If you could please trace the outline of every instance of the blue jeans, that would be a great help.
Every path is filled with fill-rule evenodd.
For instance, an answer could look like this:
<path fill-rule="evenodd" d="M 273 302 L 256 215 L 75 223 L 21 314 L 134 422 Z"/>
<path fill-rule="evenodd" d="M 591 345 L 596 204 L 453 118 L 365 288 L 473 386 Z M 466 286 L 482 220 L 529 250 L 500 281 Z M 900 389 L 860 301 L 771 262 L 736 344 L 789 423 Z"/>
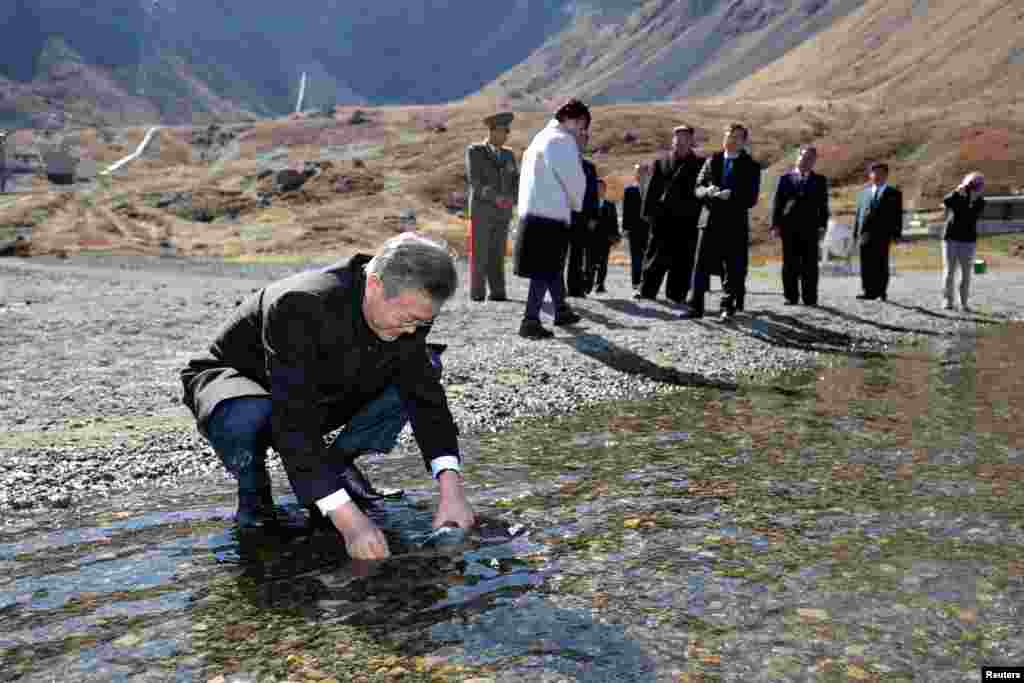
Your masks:
<path fill-rule="evenodd" d="M 525 318 L 537 320 L 539 317 L 545 294 L 549 292 L 557 315 L 558 310 L 565 306 L 565 295 L 564 284 L 561 272 L 556 272 L 547 276 L 531 278 L 526 305 Z"/>
<path fill-rule="evenodd" d="M 242 482 L 248 472 L 263 470 L 266 452 L 272 441 L 271 421 L 272 405 L 270 397 L 240 397 L 226 400 L 216 407 L 206 426 L 208 440 L 227 470 Z M 343 457 L 345 453 L 359 451 L 388 452 L 394 448 L 401 431 L 410 418 L 396 387 L 392 385 L 370 402 L 347 423 L 328 449 L 328 457 Z M 431 361 L 438 370 L 442 368 L 439 351 L 430 350 Z"/>

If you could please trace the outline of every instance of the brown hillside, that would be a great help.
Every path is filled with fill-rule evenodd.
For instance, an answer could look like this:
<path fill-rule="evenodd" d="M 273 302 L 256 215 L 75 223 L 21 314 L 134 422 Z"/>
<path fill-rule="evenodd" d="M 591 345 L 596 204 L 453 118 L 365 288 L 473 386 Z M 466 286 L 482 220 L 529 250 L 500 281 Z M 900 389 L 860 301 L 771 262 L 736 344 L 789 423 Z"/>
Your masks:
<path fill-rule="evenodd" d="M 1017 0 L 983 0 L 967 3 L 957 0 L 868 0 L 862 7 L 734 86 L 727 94 L 760 101 L 784 97 L 812 97 L 816 99 L 847 99 L 878 110 L 933 106 L 943 110 L 944 117 L 972 123 L 983 123 L 990 117 L 1019 118 L 1024 82 L 1024 5 Z M 962 109 L 961 102 L 969 102 L 973 106 Z M 979 114 L 987 114 L 981 121 L 975 117 Z"/>
<path fill-rule="evenodd" d="M 484 137 L 481 116 L 492 107 L 462 104 L 448 106 L 371 108 L 354 118 L 354 109 L 339 109 L 334 118 L 289 118 L 215 129 L 183 127 L 164 129 L 155 148 L 116 176 L 78 185 L 73 192 L 55 189 L 41 176 L 19 179 L 19 192 L 0 196 L 0 238 L 15 231 L 31 231 L 35 254 L 92 250 L 131 253 L 160 253 L 162 241 L 171 241 L 181 254 L 242 258 L 329 257 L 372 246 L 402 228 L 400 215 L 414 209 L 422 230 L 445 237 L 460 252 L 465 242 L 463 153 L 467 143 Z M 699 127 L 703 152 L 717 149 L 722 125 L 736 119 L 752 126 L 752 153 L 768 167 L 761 203 L 755 212 L 755 241 L 766 236 L 771 193 L 777 174 L 786 169 L 799 142 L 815 141 L 822 150 L 821 169 L 833 178 L 833 208 L 838 214 L 849 210 L 867 159 L 887 159 L 893 164 L 893 181 L 905 188 L 911 206 L 935 210 L 940 196 L 969 168 L 985 169 L 993 192 L 1024 187 L 1019 155 L 1024 146 L 1024 126 L 1018 121 L 993 119 L 985 125 L 964 125 L 934 109 L 924 109 L 892 119 L 849 105 L 729 102 L 723 101 L 598 107 L 594 110 L 592 158 L 608 181 L 612 198 L 619 198 L 636 162 L 650 158 L 668 145 L 671 127 L 685 121 Z M 143 136 L 144 128 L 85 130 L 68 135 L 84 156 L 109 164 L 132 150 Z M 518 154 L 547 119 L 547 113 L 520 111 L 508 145 Z M 279 168 L 310 169 L 316 174 L 298 191 L 276 191 L 267 173 Z M 29 155 L 43 140 L 29 131 L 20 131 L 14 141 L 20 155 Z"/>

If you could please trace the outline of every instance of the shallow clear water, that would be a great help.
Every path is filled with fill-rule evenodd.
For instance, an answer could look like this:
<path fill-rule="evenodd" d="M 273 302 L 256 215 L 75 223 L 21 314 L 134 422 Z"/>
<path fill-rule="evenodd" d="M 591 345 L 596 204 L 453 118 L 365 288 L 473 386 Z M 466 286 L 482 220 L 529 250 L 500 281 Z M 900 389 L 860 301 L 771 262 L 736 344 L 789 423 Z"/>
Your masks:
<path fill-rule="evenodd" d="M 350 563 L 336 536 L 303 532 L 293 497 L 277 497 L 294 523 L 276 533 L 237 535 L 230 521 L 235 499 L 224 481 L 201 482 L 98 502 L 63 518 L 24 518 L 0 535 L 0 680 L 270 680 L 358 680 L 799 681 L 957 681 L 977 679 L 979 665 L 1024 662 L 1021 609 L 1024 602 L 1024 393 L 1024 327 L 1017 324 L 977 337 L 934 339 L 928 348 L 796 374 L 774 387 L 693 388 L 653 401 L 607 405 L 580 414 L 540 420 L 467 444 L 471 493 L 484 524 L 458 543 L 429 545 L 432 494 L 417 457 L 386 456 L 372 465 L 375 479 L 408 487 L 410 496 L 373 513 L 389 535 L 395 558 L 370 566 Z"/>

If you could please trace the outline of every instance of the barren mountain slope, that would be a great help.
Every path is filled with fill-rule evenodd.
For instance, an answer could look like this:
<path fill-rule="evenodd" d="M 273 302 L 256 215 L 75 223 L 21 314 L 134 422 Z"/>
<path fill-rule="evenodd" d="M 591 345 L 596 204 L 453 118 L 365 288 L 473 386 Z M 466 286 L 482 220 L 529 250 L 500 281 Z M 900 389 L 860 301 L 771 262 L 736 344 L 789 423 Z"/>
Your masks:
<path fill-rule="evenodd" d="M 863 7 L 737 84 L 728 93 L 741 97 L 762 100 L 780 97 L 853 98 L 873 104 L 946 106 L 957 102 L 975 100 L 1001 107 L 1021 104 L 1024 87 L 1024 4 L 1017 0 L 980 0 L 968 3 L 957 0 L 868 0 Z"/>
<path fill-rule="evenodd" d="M 596 102 L 643 101 L 718 93 L 783 54 L 860 6 L 864 0 L 650 0 L 646 2 L 616 2 L 600 0 L 578 5 L 571 25 L 548 41 L 521 64 L 498 78 L 485 89 L 485 93 L 500 94 L 528 101 L 574 93 Z"/>

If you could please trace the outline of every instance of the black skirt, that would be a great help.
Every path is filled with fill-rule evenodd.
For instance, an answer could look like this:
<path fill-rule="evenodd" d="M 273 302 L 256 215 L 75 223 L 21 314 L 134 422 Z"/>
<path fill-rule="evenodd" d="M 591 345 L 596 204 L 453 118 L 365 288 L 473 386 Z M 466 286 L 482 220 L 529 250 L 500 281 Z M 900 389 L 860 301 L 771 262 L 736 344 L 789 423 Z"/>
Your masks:
<path fill-rule="evenodd" d="M 551 277 L 560 273 L 564 263 L 564 259 L 570 231 L 569 223 L 554 219 L 528 214 L 520 219 L 513 252 L 514 270 L 515 275 L 526 278 Z"/>

